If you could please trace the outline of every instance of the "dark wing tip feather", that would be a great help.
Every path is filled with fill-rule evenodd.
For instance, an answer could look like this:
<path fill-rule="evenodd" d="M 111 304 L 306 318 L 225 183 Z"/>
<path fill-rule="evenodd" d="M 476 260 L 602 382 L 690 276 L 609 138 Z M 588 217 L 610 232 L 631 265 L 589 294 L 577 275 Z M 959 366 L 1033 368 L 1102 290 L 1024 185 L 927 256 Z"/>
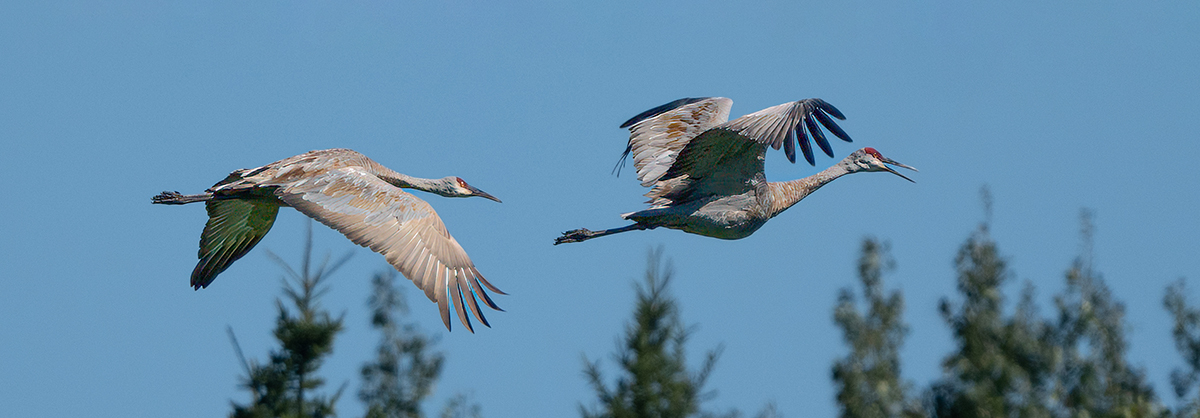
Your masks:
<path fill-rule="evenodd" d="M 195 289 L 205 288 L 214 281 L 216 277 L 249 252 L 263 238 L 264 235 L 236 237 L 234 241 L 221 243 L 218 247 L 211 249 L 209 253 L 205 253 L 203 247 L 200 251 L 200 259 L 191 276 L 191 285 Z"/>
<path fill-rule="evenodd" d="M 211 281 L 212 280 L 198 279 L 194 276 L 191 281 L 191 286 L 194 290 L 198 290 L 202 288 L 206 288 Z"/>
<path fill-rule="evenodd" d="M 795 142 L 796 140 L 794 130 L 789 129 L 784 140 L 784 149 L 785 155 L 792 164 L 796 163 Z"/>
<path fill-rule="evenodd" d="M 620 157 L 611 174 L 615 174 L 619 177 L 620 170 L 624 167 L 626 159 L 630 154 L 632 150 L 632 144 L 629 144 Z"/>
<path fill-rule="evenodd" d="M 489 328 L 491 328 L 490 324 L 487 320 L 481 309 L 480 309 L 476 299 L 472 295 L 470 298 L 470 307 L 472 312 L 479 321 L 484 325 Z"/>
<path fill-rule="evenodd" d="M 453 287 L 453 292 L 456 300 L 452 300 L 452 302 L 455 306 L 455 310 L 460 320 L 468 330 L 469 332 L 474 333 L 473 327 L 470 320 L 469 316 L 466 311 L 464 296 L 462 290 L 457 281 Z"/>
<path fill-rule="evenodd" d="M 483 285 L 489 289 L 499 294 L 504 295 L 508 295 L 507 293 L 499 289 L 489 282 L 483 275 L 476 272 L 476 276 Z"/>
<path fill-rule="evenodd" d="M 490 297 L 485 290 L 481 288 L 480 281 L 483 277 L 477 271 L 472 269 L 474 279 L 468 279 L 468 283 L 471 285 L 472 291 L 484 301 L 486 305 L 495 310 L 503 312 L 504 310 L 499 307 Z M 504 292 L 498 292 L 502 294 Z"/>
<path fill-rule="evenodd" d="M 798 124 L 794 129 L 794 133 L 806 160 L 809 164 L 815 166 L 815 159 L 807 136 L 804 132 L 804 127 Z"/>
<path fill-rule="evenodd" d="M 205 288 L 215 280 L 215 277 L 225 270 L 232 262 L 227 260 L 227 254 L 221 253 L 212 255 L 202 258 L 193 271 L 191 278 L 191 286 L 196 290 Z"/>
<path fill-rule="evenodd" d="M 809 137 L 817 144 L 824 153 L 830 157 L 834 156 L 832 148 L 821 129 L 822 125 L 835 136 L 847 142 L 852 142 L 849 136 L 829 117 L 832 116 L 842 121 L 846 117 L 835 107 L 821 99 L 815 98 L 801 101 L 802 110 L 801 121 L 796 124 L 785 140 L 785 145 L 790 145 L 793 136 L 799 144 L 807 161 L 815 167 L 815 161 Z M 789 159 L 794 163 L 794 155 L 788 155 Z"/>
<path fill-rule="evenodd" d="M 808 128 L 809 133 L 821 149 L 830 157 L 834 155 L 831 147 L 820 128 L 814 120 L 806 115 L 804 118 L 804 125 Z"/>
<path fill-rule="evenodd" d="M 468 302 L 468 307 L 471 313 L 484 325 L 490 328 L 490 324 L 487 320 L 480 308 L 473 284 L 471 278 L 467 276 L 467 271 L 464 269 L 459 269 L 457 280 L 459 284 L 458 287 L 463 294 L 463 298 Z"/>
<path fill-rule="evenodd" d="M 839 138 L 847 142 L 853 142 L 849 135 L 836 124 L 825 112 L 820 109 L 816 109 L 813 114 L 820 123 L 833 134 Z"/>
<path fill-rule="evenodd" d="M 201 288 L 205 288 L 215 280 L 215 277 L 224 271 L 235 261 L 245 254 L 248 248 L 244 251 L 239 251 L 238 244 L 241 244 L 243 240 L 239 239 L 232 245 L 223 245 L 206 254 L 201 253 L 201 258 L 194 269 L 191 278 L 191 285 L 196 291 Z"/>
<path fill-rule="evenodd" d="M 710 97 L 703 97 L 699 98 L 683 98 L 652 108 L 637 115 L 624 122 L 620 127 L 622 129 L 630 127 L 637 123 L 683 106 L 708 99 Z"/>
<path fill-rule="evenodd" d="M 845 116 L 836 107 L 829 103 L 821 99 L 814 99 L 817 108 L 826 112 L 840 120 L 845 120 Z"/>

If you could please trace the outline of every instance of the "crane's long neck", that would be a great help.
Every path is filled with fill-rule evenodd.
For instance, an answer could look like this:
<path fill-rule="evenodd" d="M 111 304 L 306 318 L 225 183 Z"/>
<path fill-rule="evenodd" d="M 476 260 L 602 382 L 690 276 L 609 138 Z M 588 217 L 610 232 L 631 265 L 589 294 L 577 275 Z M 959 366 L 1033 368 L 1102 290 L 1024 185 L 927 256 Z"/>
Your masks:
<path fill-rule="evenodd" d="M 789 208 L 821 187 L 839 177 L 851 173 L 844 164 L 838 163 L 814 175 L 800 179 L 781 182 L 769 182 L 768 186 L 772 199 L 768 214 L 773 217 Z"/>
<path fill-rule="evenodd" d="M 395 186 L 401 188 L 410 188 L 435 193 L 443 192 L 446 186 L 441 179 L 428 179 L 410 176 L 391 170 L 381 166 L 372 167 L 378 177 Z"/>
<path fill-rule="evenodd" d="M 432 191 L 437 189 L 437 183 L 435 180 L 415 177 L 397 173 L 395 177 L 390 176 L 383 178 L 397 187 L 415 189 L 425 191 Z"/>

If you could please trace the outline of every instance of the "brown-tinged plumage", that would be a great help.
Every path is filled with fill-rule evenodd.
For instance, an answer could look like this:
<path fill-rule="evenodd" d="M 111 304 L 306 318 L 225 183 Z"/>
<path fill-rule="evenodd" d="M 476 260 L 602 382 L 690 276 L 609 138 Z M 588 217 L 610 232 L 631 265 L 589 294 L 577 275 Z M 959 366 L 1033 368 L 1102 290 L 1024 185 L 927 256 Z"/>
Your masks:
<path fill-rule="evenodd" d="M 200 239 L 199 262 L 191 275 L 191 285 L 197 289 L 206 287 L 222 272 L 256 245 L 271 228 L 280 207 L 290 207 L 342 233 L 353 242 L 384 255 L 388 262 L 410 280 L 438 305 L 444 325 L 450 330 L 450 310 L 454 308 L 461 322 L 473 332 L 467 309 L 485 326 L 490 326 L 479 307 L 478 299 L 493 309 L 500 310 L 483 288 L 504 294 L 484 278 L 429 204 L 400 189 L 412 188 L 450 197 L 476 196 L 501 201 L 453 176 L 440 179 L 425 179 L 408 176 L 386 168 L 357 152 L 347 149 L 330 149 L 309 152 L 253 169 L 238 170 L 200 195 L 182 195 L 177 192 L 164 192 L 152 198 L 155 204 L 182 204 L 205 201 L 209 218 Z"/>

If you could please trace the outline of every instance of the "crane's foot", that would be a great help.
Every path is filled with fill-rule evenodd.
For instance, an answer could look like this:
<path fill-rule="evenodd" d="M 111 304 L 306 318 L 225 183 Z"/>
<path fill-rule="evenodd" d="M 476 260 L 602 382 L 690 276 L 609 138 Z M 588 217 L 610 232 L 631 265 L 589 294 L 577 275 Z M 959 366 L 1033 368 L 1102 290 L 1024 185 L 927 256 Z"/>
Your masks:
<path fill-rule="evenodd" d="M 152 198 L 152 203 L 157 204 L 170 204 L 179 205 L 210 200 L 213 198 L 211 194 L 183 195 L 177 191 L 171 192 L 167 190 Z"/>
<path fill-rule="evenodd" d="M 582 228 L 565 232 L 559 237 L 555 239 L 554 245 L 558 245 L 564 243 L 580 242 L 592 238 L 598 234 L 587 229 Z"/>
<path fill-rule="evenodd" d="M 183 197 L 183 195 L 177 191 L 171 192 L 165 191 L 157 195 L 152 198 L 152 203 L 157 204 L 177 204 Z"/>

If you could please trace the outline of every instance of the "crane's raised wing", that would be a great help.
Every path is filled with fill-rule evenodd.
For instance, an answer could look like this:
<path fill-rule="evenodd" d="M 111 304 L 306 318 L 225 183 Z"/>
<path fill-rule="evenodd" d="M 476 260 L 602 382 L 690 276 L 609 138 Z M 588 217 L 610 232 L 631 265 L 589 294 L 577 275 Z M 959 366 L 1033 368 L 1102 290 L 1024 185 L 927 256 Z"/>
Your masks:
<path fill-rule="evenodd" d="M 845 119 L 841 112 L 821 99 L 807 99 L 771 107 L 716 126 L 701 133 L 689 141 L 674 156 L 673 163 L 666 172 L 657 177 L 658 181 L 647 195 L 652 205 L 665 205 L 703 195 L 731 195 L 743 193 L 752 186 L 751 179 L 763 173 L 763 154 L 767 146 L 778 149 L 782 147 L 790 161 L 795 162 L 795 143 L 799 143 L 807 161 L 815 164 L 809 140 L 809 134 L 827 155 L 832 156 L 832 150 L 820 127 L 824 126 L 837 137 L 849 142 L 850 138 L 830 117 Z"/>
<path fill-rule="evenodd" d="M 825 136 L 818 125 L 822 125 L 837 137 L 847 142 L 852 142 L 851 138 L 829 117 L 845 120 L 844 115 L 832 105 L 819 98 L 811 98 L 770 107 L 723 124 L 718 127 L 735 132 L 753 141 L 770 146 L 777 150 L 782 146 L 789 161 L 795 163 L 795 146 L 798 141 L 806 160 L 812 165 L 816 165 L 808 138 L 809 134 L 826 155 L 833 157 L 833 152 Z"/>
<path fill-rule="evenodd" d="M 477 270 L 464 250 L 448 232 L 439 217 L 429 204 L 385 182 L 361 168 L 352 166 L 330 170 L 320 175 L 281 186 L 275 194 L 290 206 L 340 232 L 355 243 L 384 255 L 388 262 L 425 292 L 426 296 L 438 305 L 445 326 L 449 329 L 451 304 L 464 325 L 473 332 L 466 310 L 470 310 L 479 321 L 490 327 L 479 306 L 477 298 L 483 300 L 491 309 L 500 310 L 484 290 L 484 286 L 497 293 L 504 294 L 485 279 Z"/>
<path fill-rule="evenodd" d="M 643 186 L 651 186 L 668 171 L 679 153 L 691 140 L 703 132 L 726 121 L 733 101 L 726 98 L 716 97 L 714 98 L 692 98 L 680 99 L 649 110 L 638 115 L 622 124 L 622 128 L 629 127 L 631 132 L 629 143 L 622 157 L 632 154 L 637 175 Z"/>

